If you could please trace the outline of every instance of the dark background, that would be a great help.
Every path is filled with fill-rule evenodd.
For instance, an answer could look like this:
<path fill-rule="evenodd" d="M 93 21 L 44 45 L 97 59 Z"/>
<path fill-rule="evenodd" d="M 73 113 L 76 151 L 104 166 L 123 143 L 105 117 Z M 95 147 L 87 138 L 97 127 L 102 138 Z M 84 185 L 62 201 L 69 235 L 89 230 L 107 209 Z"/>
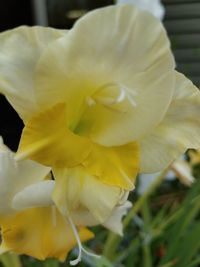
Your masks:
<path fill-rule="evenodd" d="M 29 25 L 33 25 L 33 16 L 32 12 L 31 1 L 25 0 L 7 0 L 5 1 L 1 1 L 0 6 L 0 31 L 4 31 L 18 26 L 24 24 Z M 3 138 L 5 143 L 13 150 L 17 150 L 17 145 L 20 137 L 23 124 L 14 109 L 9 105 L 4 96 L 0 95 L 0 134 Z"/>

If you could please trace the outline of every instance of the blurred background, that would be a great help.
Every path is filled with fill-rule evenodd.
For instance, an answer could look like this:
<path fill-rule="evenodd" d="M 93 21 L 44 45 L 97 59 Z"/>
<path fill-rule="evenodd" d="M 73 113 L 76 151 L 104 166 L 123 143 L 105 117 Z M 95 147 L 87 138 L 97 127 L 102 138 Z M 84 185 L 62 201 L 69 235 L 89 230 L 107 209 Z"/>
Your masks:
<path fill-rule="evenodd" d="M 144 177 L 138 180 L 137 190 L 130 196 L 135 208 L 126 221 L 126 228 L 123 240 L 97 226 L 95 229 L 96 237 L 88 246 L 96 252 L 104 255 L 101 260 L 97 261 L 93 259 L 84 258 L 82 263 L 77 266 L 120 267 L 200 267 L 200 261 L 200 152 L 189 151 L 182 160 L 183 165 L 176 165 L 172 166 L 168 172 L 151 177 Z M 11 29 L 20 25 L 39 25 L 70 29 L 76 20 L 90 10 L 115 3 L 113 0 L 10 0 L 1 0 L 0 7 L 0 31 Z M 200 87 L 200 0 L 162 0 L 165 9 L 164 24 L 168 33 L 177 65 L 177 69 L 191 79 L 197 87 Z M 0 95 L 0 112 L 1 116 L 0 133 L 6 143 L 12 150 L 16 150 L 23 127 L 23 123 L 4 97 Z M 31 258 L 24 256 L 19 259 L 14 257 L 11 261 L 6 255 L 0 258 L 0 267 L 49 267 L 68 266 L 67 262 L 60 265 L 56 260 L 51 259 L 44 262 L 37 261 Z M 70 257 L 77 253 L 75 249 Z M 149 184 L 150 179 L 154 184 Z M 196 180 L 193 184 L 191 180 Z M 187 166 L 184 170 L 183 166 Z"/>

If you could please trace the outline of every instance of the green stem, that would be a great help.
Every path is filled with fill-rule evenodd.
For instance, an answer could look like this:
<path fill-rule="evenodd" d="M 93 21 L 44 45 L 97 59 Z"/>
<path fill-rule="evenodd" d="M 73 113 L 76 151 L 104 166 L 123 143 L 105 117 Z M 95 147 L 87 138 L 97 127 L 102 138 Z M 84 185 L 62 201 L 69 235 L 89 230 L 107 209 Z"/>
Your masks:
<path fill-rule="evenodd" d="M 150 235 L 150 225 L 151 217 L 148 204 L 148 201 L 146 201 L 142 207 L 142 209 L 141 210 L 144 223 L 143 229 L 145 236 L 144 234 L 145 238 L 149 233 Z M 143 245 L 143 267 L 152 267 L 152 263 L 151 248 L 150 243 L 145 240 L 143 240 L 144 244 Z"/>
<path fill-rule="evenodd" d="M 148 191 L 143 194 L 133 206 L 126 217 L 123 222 L 124 227 L 124 231 L 126 228 L 132 220 L 136 213 L 138 213 L 143 205 L 147 199 L 155 190 L 161 183 L 163 180 L 165 176 L 168 171 L 168 169 L 166 169 L 159 175 L 151 185 Z M 113 233 L 110 233 L 108 237 L 104 248 L 103 255 L 109 259 L 112 260 L 116 257 L 115 256 L 116 250 L 120 242 L 122 237 L 119 236 Z"/>
<path fill-rule="evenodd" d="M 143 254 L 144 258 L 143 256 L 144 261 L 144 265 L 142 266 L 147 267 L 151 267 L 152 265 L 151 256 L 151 252 L 149 244 L 145 244 L 143 247 Z"/>
<path fill-rule="evenodd" d="M 0 261 L 3 265 L 5 267 L 20 267 L 22 266 L 20 260 L 19 256 L 15 254 L 7 253 L 3 254 L 0 257 Z"/>

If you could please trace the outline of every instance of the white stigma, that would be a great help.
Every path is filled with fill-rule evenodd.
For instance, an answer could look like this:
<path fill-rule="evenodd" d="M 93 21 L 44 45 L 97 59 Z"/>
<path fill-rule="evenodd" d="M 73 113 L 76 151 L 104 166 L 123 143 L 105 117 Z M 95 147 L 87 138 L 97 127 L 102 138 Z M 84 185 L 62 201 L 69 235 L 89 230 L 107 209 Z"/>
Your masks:
<path fill-rule="evenodd" d="M 116 100 L 116 103 L 120 103 L 121 102 L 125 99 L 126 95 L 125 89 L 123 87 L 119 87 L 120 93 Z"/>
<path fill-rule="evenodd" d="M 74 234 L 74 236 L 77 242 L 78 248 L 78 256 L 75 260 L 71 260 L 70 263 L 71 266 L 75 266 L 76 265 L 80 262 L 81 262 L 82 256 L 83 253 L 89 256 L 99 258 L 101 257 L 97 255 L 96 254 L 88 252 L 82 245 L 77 229 L 71 218 L 71 217 L 68 216 L 68 220 L 72 229 L 72 230 Z"/>
<path fill-rule="evenodd" d="M 118 104 L 123 103 L 126 99 L 134 108 L 136 105 L 134 98 L 136 94 L 137 93 L 133 90 L 122 85 L 123 84 L 115 83 L 107 83 L 99 88 L 92 96 L 87 96 L 86 101 L 87 105 L 91 107 L 96 105 L 97 104 L 103 105 L 105 107 L 119 112 L 123 112 L 120 107 L 116 106 Z"/>

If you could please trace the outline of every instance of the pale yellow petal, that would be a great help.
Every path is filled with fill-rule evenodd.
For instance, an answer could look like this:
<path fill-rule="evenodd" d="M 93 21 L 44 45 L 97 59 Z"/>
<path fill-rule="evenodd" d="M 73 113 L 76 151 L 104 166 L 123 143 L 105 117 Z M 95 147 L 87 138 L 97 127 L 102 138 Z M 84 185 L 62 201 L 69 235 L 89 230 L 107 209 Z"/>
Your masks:
<path fill-rule="evenodd" d="M 195 179 L 193 175 L 192 174 L 192 168 L 189 163 L 184 160 L 176 160 L 171 166 L 171 168 L 174 172 L 176 176 L 179 180 L 180 182 L 186 186 L 191 186 L 195 181 Z"/>
<path fill-rule="evenodd" d="M 90 211 L 86 208 L 81 208 L 83 209 L 79 209 L 73 212 L 71 212 L 71 217 L 75 225 L 80 226 L 85 226 L 90 227 L 94 226 L 99 225 L 99 222 Z"/>
<path fill-rule="evenodd" d="M 150 134 L 145 136 L 141 141 L 141 172 L 151 173 L 159 171 L 165 168 L 189 148 L 196 148 L 200 147 L 200 91 L 183 75 L 179 73 L 176 73 L 176 80 L 174 96 L 169 108 L 164 119 L 154 131 Z"/>
<path fill-rule="evenodd" d="M 69 105 L 69 115 L 70 125 L 73 125 L 74 129 L 80 124 L 89 128 L 90 135 L 94 141 L 107 146 L 112 146 L 125 144 L 134 140 L 148 131 L 157 124 L 163 117 L 170 102 L 173 91 L 174 76 L 172 72 L 174 65 L 173 57 L 170 51 L 169 43 L 164 29 L 161 23 L 145 12 L 140 11 L 132 6 L 111 6 L 90 12 L 76 23 L 73 29 L 69 31 L 67 36 L 61 38 L 48 48 L 42 56 L 38 64 L 36 78 L 38 100 L 42 105 L 47 106 L 65 100 Z M 92 95 L 101 88 L 107 84 L 113 84 L 113 83 L 127 89 L 132 93 L 136 93 L 135 99 L 136 105 L 129 114 L 125 114 L 111 110 L 102 106 L 93 108 L 87 107 L 87 97 Z"/>
<path fill-rule="evenodd" d="M 30 160 L 20 161 L 22 162 L 16 162 L 14 159 L 14 153 L 8 150 L 9 151 L 0 152 L 0 215 L 3 214 L 13 212 L 12 205 L 12 200 L 15 194 L 22 190 L 24 187 L 42 180 L 44 180 L 45 176 L 50 172 L 50 168 L 48 168 Z"/>
<path fill-rule="evenodd" d="M 23 120 L 28 119 L 37 109 L 37 102 L 35 92 L 34 84 L 35 68 L 38 60 L 45 49 L 53 41 L 66 34 L 66 32 L 50 28 L 36 26 L 32 27 L 23 26 L 1 33 L 0 36 L 0 70 L 1 68 L 0 77 L 0 93 L 4 94 Z"/>
<path fill-rule="evenodd" d="M 117 187 L 107 185 L 101 182 L 101 180 L 87 173 L 84 169 L 85 168 L 77 167 L 73 169 L 66 169 L 54 170 L 54 174 L 56 182 L 55 190 L 53 194 L 53 199 L 60 211 L 64 214 L 72 213 L 82 207 L 87 208 L 96 219 L 100 223 L 104 222 L 118 202 L 120 198 L 121 193 L 121 189 Z"/>
<path fill-rule="evenodd" d="M 109 218 L 105 221 L 103 225 L 108 229 L 117 234 L 121 236 L 123 236 L 123 227 L 122 218 L 127 214 L 128 210 L 132 207 L 132 203 L 130 201 L 126 201 L 124 204 L 116 206 Z"/>
<path fill-rule="evenodd" d="M 171 100 L 172 92 L 174 85 L 174 71 L 166 72 L 160 76 L 157 73 L 150 70 L 136 76 L 132 78 L 132 85 L 129 89 L 135 89 L 136 96 L 134 97 L 136 105 L 131 109 L 126 112 L 120 112 L 98 105 L 88 108 L 83 117 L 83 123 L 89 121 L 90 126 L 89 131 L 90 129 L 89 137 L 95 142 L 103 144 L 107 146 L 118 145 L 122 145 L 140 138 L 153 129 L 162 119 L 166 111 Z M 135 88 L 138 88 L 138 92 Z"/>
<path fill-rule="evenodd" d="M 12 205 L 13 209 L 18 210 L 23 210 L 28 208 L 41 207 L 45 207 L 50 206 L 54 204 L 51 196 L 55 185 L 55 181 L 53 180 L 44 180 L 25 187 L 25 188 L 21 190 L 16 194 L 12 200 Z"/>
<path fill-rule="evenodd" d="M 65 167 L 71 167 L 76 165 L 86 158 L 89 153 L 91 149 L 91 145 L 89 139 L 76 135 L 68 129 L 67 113 L 67 109 L 65 104 L 60 103 L 47 110 L 43 112 L 39 113 L 28 121 L 23 131 L 19 147 L 17 154 L 16 159 L 29 158 L 36 161 L 48 166 Z"/>
<path fill-rule="evenodd" d="M 132 207 L 132 203 L 130 201 L 126 201 L 126 202 L 122 204 L 118 204 L 113 210 L 110 215 L 102 224 L 104 227 L 119 235 L 123 236 L 123 227 L 122 218 L 127 214 L 128 210 Z M 73 217 L 73 221 L 76 225 L 87 226 L 94 226 L 99 224 L 99 222 L 93 215 L 93 214 L 86 209 L 80 209 L 76 211 L 71 213 L 72 219 Z"/>
<path fill-rule="evenodd" d="M 96 177 L 102 182 L 108 185 L 115 186 L 123 189 L 130 190 L 134 189 L 134 181 L 138 173 L 139 169 L 139 148 L 137 143 L 131 143 L 122 146 L 114 147 L 105 147 L 98 145 L 93 144 L 92 150 L 88 157 L 84 161 L 82 164 L 85 168 L 87 172 Z"/>
<path fill-rule="evenodd" d="M 1 231 L 2 235 L 2 242 L 1 246 L 4 250 L 8 250 L 20 254 L 25 254 L 34 257 L 38 259 L 43 260 L 50 257 L 55 257 L 62 261 L 64 261 L 69 251 L 76 245 L 76 241 L 73 233 L 71 227 L 65 218 L 57 211 L 50 208 L 37 208 L 33 209 L 30 209 L 26 211 L 17 213 L 15 216 L 10 217 L 0 218 Z M 80 228 L 79 233 L 81 241 L 85 241 L 93 237 L 93 235 L 90 231 L 85 228 Z"/>

